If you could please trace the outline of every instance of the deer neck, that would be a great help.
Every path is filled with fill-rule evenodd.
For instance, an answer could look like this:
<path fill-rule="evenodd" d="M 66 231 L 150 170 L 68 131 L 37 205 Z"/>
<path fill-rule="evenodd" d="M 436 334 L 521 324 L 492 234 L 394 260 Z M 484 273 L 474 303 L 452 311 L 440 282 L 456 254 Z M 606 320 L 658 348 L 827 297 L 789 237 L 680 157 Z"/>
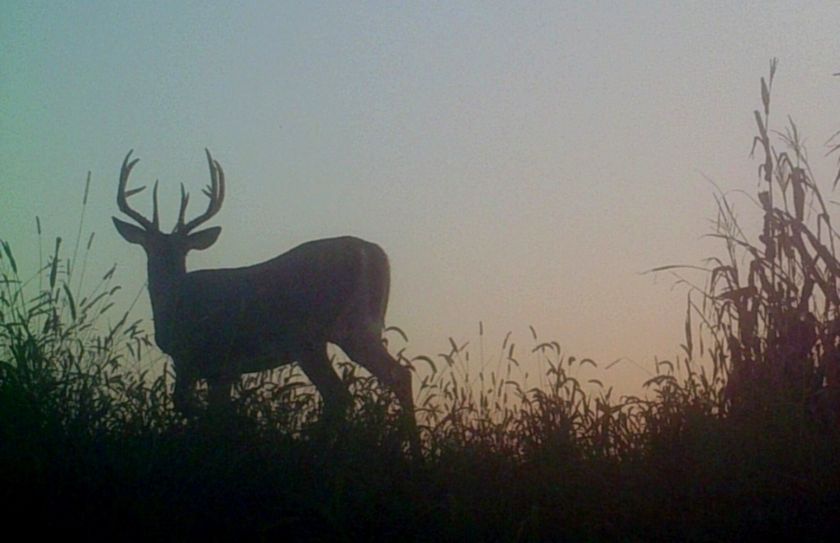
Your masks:
<path fill-rule="evenodd" d="M 153 314 L 156 341 L 162 350 L 169 353 L 176 335 L 175 328 L 178 322 L 177 309 L 181 296 L 181 290 L 186 273 L 185 263 L 162 266 L 149 260 L 148 267 L 148 286 Z"/>

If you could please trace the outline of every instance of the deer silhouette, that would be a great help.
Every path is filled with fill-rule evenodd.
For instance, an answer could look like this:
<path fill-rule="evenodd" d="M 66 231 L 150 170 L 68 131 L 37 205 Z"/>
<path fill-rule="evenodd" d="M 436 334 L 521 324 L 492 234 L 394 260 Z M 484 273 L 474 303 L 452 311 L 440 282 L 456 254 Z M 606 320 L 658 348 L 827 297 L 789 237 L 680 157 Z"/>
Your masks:
<path fill-rule="evenodd" d="M 160 349 L 172 358 L 176 379 L 173 399 L 175 407 L 186 415 L 197 414 L 193 390 L 198 379 L 206 379 L 210 408 L 228 404 L 233 383 L 244 373 L 257 372 L 296 362 L 322 395 L 326 415 L 342 414 L 351 403 L 350 394 L 331 365 L 326 344 L 335 343 L 394 393 L 411 424 L 411 444 L 416 453 L 419 449 L 414 413 L 411 370 L 395 361 L 381 341 L 389 293 L 390 269 L 386 254 L 378 245 L 350 236 L 310 241 L 265 262 L 240 268 L 186 271 L 186 256 L 189 251 L 206 249 L 215 243 L 222 229 L 217 226 L 195 231 L 219 212 L 225 196 L 225 175 L 220 165 L 205 149 L 210 172 L 210 185 L 204 191 L 210 202 L 203 214 L 185 223 L 189 195 L 182 184 L 178 221 L 171 233 L 163 233 L 159 227 L 157 181 L 153 190 L 153 217 L 151 221 L 129 206 L 128 199 L 146 188 L 127 189 L 128 177 L 139 159 L 132 159 L 130 150 L 122 163 L 117 194 L 118 209 L 135 221 L 137 225 L 113 218 L 117 231 L 128 242 L 142 246 L 147 256 L 148 286 L 154 320 L 155 340 Z"/>

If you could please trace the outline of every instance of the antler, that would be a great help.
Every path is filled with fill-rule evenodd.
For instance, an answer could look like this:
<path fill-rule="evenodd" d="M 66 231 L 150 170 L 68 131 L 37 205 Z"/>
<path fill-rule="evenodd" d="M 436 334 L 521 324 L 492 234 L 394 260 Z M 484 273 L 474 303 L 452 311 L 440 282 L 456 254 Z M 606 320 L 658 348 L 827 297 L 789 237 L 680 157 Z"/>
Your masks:
<path fill-rule="evenodd" d="M 213 159 L 208 149 L 205 148 L 210 171 L 211 181 L 210 185 L 202 191 L 210 200 L 206 212 L 185 224 L 184 219 L 189 200 L 189 196 L 182 183 L 181 187 L 181 200 L 178 221 L 173 231 L 187 233 L 196 227 L 212 218 L 221 208 L 224 198 L 225 193 L 224 178 L 224 173 L 219 163 Z"/>
<path fill-rule="evenodd" d="M 130 150 L 127 154 L 122 165 L 121 170 L 117 196 L 117 200 L 118 208 L 125 214 L 133 219 L 147 231 L 155 230 L 159 230 L 158 203 L 157 191 L 158 187 L 158 183 L 156 180 L 153 190 L 153 220 L 150 221 L 128 205 L 127 199 L 132 196 L 145 190 L 145 186 L 130 190 L 126 190 L 128 180 L 131 170 L 140 159 L 129 160 L 134 150 Z"/>

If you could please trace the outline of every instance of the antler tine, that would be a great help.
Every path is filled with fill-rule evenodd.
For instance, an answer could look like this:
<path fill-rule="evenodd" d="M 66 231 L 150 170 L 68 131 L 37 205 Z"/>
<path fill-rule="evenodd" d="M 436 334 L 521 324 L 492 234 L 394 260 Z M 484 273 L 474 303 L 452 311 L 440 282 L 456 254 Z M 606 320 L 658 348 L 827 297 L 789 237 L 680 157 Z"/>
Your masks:
<path fill-rule="evenodd" d="M 150 221 L 138 212 L 129 206 L 127 200 L 131 196 L 143 191 L 146 186 L 130 190 L 126 190 L 128 179 L 133 168 L 139 160 L 136 158 L 131 160 L 133 149 L 127 153 L 121 168 L 117 197 L 118 208 L 125 214 L 133 219 L 146 230 L 157 230 L 157 191 L 155 186 L 155 193 L 154 222 Z"/>
<path fill-rule="evenodd" d="M 189 200 L 189 195 L 186 191 L 182 182 L 181 184 L 181 197 L 179 213 L 177 222 L 173 232 L 176 232 L 184 228 L 184 221 L 185 215 Z"/>
<path fill-rule="evenodd" d="M 182 218 L 179 218 L 179 223 L 180 228 L 175 227 L 180 231 L 188 232 L 213 217 L 221 208 L 224 198 L 225 193 L 224 180 L 224 173 L 219 163 L 213 159 L 208 149 L 205 149 L 209 165 L 211 180 L 210 186 L 203 191 L 210 199 L 207 210 L 203 214 L 187 223 L 183 225 Z M 182 189 L 182 208 L 181 215 L 185 212 L 188 199 L 188 193 L 185 197 Z"/>
<path fill-rule="evenodd" d="M 158 208 L 159 210 L 158 201 L 158 188 L 159 180 L 156 179 L 153 189 L 153 218 L 152 222 L 155 229 L 159 231 L 159 215 Z"/>

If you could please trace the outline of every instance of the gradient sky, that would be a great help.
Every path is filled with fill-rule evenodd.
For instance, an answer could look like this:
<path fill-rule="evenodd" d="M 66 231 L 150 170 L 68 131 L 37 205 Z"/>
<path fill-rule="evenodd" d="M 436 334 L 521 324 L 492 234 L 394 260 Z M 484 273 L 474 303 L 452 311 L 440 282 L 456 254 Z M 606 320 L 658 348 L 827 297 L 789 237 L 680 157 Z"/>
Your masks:
<path fill-rule="evenodd" d="M 448 351 L 448 337 L 475 341 L 481 319 L 490 349 L 511 329 L 518 343 L 530 344 L 529 324 L 572 354 L 606 363 L 629 357 L 607 379 L 621 385 L 647 378 L 655 357 L 674 358 L 682 340 L 686 290 L 673 287 L 673 278 L 639 273 L 666 263 L 698 264 L 718 248 L 703 237 L 716 208 L 706 175 L 724 188 L 756 192 L 756 161 L 748 158 L 759 99 L 759 78 L 767 74 L 770 57 L 780 58 L 773 103 L 778 129 L 790 113 L 806 136 L 818 175 L 830 187 L 832 159 L 824 159 L 824 142 L 840 125 L 840 37 L 840 5 L 835 2 L 422 2 L 398 7 L 392 2 L 78 2 L 3 1 L 0 10 L 0 232 L 31 271 L 37 256 L 34 217 L 40 215 L 46 233 L 73 238 L 78 222 L 85 175 L 93 172 L 86 226 L 97 233 L 92 269 L 106 270 L 115 261 L 129 300 L 146 279 L 143 251 L 122 241 L 111 225 L 119 164 L 130 147 L 141 160 L 133 175 L 134 186 L 161 178 L 164 225 L 174 222 L 182 180 L 194 193 L 191 210 L 196 214 L 206 203 L 197 191 L 209 180 L 202 148 L 208 146 L 227 172 L 228 196 L 214 223 L 223 226 L 221 238 L 211 250 L 190 255 L 189 268 L 238 266 L 258 262 L 314 238 L 352 233 L 381 244 L 391 257 L 393 281 L 388 323 L 402 327 L 411 337 L 410 354 Z M 150 209 L 145 192 L 134 207 Z M 151 316 L 146 302 L 139 316 Z"/>

